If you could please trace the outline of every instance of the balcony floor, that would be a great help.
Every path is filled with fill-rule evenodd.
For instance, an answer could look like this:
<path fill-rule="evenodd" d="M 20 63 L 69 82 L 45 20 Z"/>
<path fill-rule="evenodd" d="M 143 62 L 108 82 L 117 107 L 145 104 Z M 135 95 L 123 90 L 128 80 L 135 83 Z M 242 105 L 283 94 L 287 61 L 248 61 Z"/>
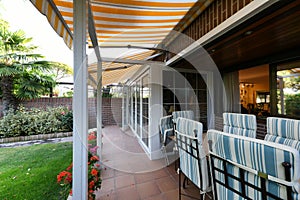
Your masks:
<path fill-rule="evenodd" d="M 178 174 L 176 173 L 174 163 L 167 167 L 165 165 L 165 159 L 151 161 L 141 147 L 137 139 L 131 131 L 122 132 L 118 126 L 110 126 L 103 129 L 103 154 L 102 152 L 103 170 L 101 171 L 102 185 L 100 190 L 96 192 L 96 199 L 101 200 L 122 200 L 126 199 L 135 200 L 153 200 L 157 199 L 164 200 L 171 200 L 178 199 Z M 190 181 L 186 189 L 182 189 L 182 193 L 199 198 L 199 191 Z M 182 200 L 192 199 L 182 195 Z"/>

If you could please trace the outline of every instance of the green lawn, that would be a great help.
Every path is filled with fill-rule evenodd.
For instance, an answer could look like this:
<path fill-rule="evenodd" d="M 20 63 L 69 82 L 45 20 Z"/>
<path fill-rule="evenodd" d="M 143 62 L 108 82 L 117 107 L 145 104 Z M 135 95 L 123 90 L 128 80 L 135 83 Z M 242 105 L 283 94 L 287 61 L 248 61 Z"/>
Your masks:
<path fill-rule="evenodd" d="M 20 200 L 32 200 L 45 199 L 50 200 L 55 199 L 59 199 L 60 186 L 56 182 L 56 177 L 59 172 L 66 169 L 72 161 L 72 143 L 68 142 L 67 143 L 47 144 L 40 144 L 27 147 L 5 148 L 0 148 L 0 200 L 7 200 L 15 199 Z"/>

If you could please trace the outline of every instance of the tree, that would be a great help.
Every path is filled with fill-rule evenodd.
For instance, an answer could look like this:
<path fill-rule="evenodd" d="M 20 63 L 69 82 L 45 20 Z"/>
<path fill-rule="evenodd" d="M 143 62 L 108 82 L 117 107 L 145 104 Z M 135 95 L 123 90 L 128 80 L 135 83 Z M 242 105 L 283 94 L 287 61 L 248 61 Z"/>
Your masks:
<path fill-rule="evenodd" d="M 42 95 L 50 94 L 50 88 L 54 87 L 56 83 L 54 79 L 54 75 L 50 75 L 41 73 L 41 71 L 32 69 L 34 70 L 29 70 L 25 71 L 17 77 L 16 78 L 14 82 L 14 93 L 17 98 L 17 99 L 24 100 L 32 99 L 40 97 Z"/>
<path fill-rule="evenodd" d="M 49 62 L 49 65 L 50 63 L 52 70 L 51 68 L 51 73 L 56 77 L 54 77 L 56 82 L 60 81 L 63 78 L 67 76 L 65 75 L 72 75 L 73 73 L 73 68 L 66 64 L 58 62 Z"/>
<path fill-rule="evenodd" d="M 32 53 L 37 47 L 30 44 L 32 38 L 27 38 L 24 31 L 20 30 L 13 32 L 9 31 L 9 27 L 8 23 L 0 19 L 0 74 L 2 95 L 3 109 L 4 115 L 11 108 L 16 109 L 20 100 L 37 97 L 38 91 L 44 91 L 40 88 L 47 87 L 51 84 L 55 83 L 54 79 L 49 75 L 43 75 L 44 72 L 49 71 L 51 65 L 46 61 L 40 61 L 43 57 L 39 54 Z"/>

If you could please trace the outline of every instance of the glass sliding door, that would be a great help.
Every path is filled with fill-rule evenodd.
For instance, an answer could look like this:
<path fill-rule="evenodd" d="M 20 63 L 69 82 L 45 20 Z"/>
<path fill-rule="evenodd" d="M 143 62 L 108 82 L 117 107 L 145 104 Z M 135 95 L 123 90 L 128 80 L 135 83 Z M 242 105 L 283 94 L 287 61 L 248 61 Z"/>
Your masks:
<path fill-rule="evenodd" d="M 129 85 L 128 90 L 128 99 L 129 97 L 128 102 L 128 112 L 129 110 L 128 115 L 128 123 L 132 128 L 132 122 L 133 124 L 132 117 L 132 102 L 133 104 L 132 99 L 132 89 Z"/>
<path fill-rule="evenodd" d="M 132 130 L 136 135 L 144 144 L 144 146 L 148 148 L 149 146 L 149 100 L 150 96 L 149 79 L 150 77 L 148 72 L 143 73 L 140 77 L 130 84 L 129 89 L 128 102 L 129 108 L 129 123 Z"/>
<path fill-rule="evenodd" d="M 137 123 L 136 130 L 136 134 L 139 136 L 137 137 L 141 137 L 141 92 L 140 81 L 137 81 L 136 84 L 136 125 Z"/>
<path fill-rule="evenodd" d="M 300 61 L 295 61 L 293 62 L 281 64 L 278 65 L 276 71 L 276 77 L 277 91 L 276 89 L 277 114 L 295 118 L 300 118 Z M 266 104 L 266 109 L 268 109 L 267 105 Z"/>
<path fill-rule="evenodd" d="M 208 117 L 207 111 L 208 97 L 207 92 L 208 94 L 207 86 L 205 82 L 207 82 L 207 74 L 201 74 L 194 72 L 181 72 L 165 70 L 163 72 L 163 99 L 164 115 L 170 115 L 173 111 L 184 110 L 193 110 L 195 115 L 195 119 L 202 122 L 204 126 L 204 130 L 208 129 L 207 128 L 207 115 Z"/>
<path fill-rule="evenodd" d="M 136 131 L 136 86 L 135 82 L 132 86 L 132 127 L 133 131 Z"/>
<path fill-rule="evenodd" d="M 141 92 L 142 100 L 142 136 L 142 140 L 145 144 L 147 147 L 149 144 L 149 106 L 149 99 L 150 95 L 149 84 L 149 75 L 147 75 L 142 78 L 142 88 Z"/>

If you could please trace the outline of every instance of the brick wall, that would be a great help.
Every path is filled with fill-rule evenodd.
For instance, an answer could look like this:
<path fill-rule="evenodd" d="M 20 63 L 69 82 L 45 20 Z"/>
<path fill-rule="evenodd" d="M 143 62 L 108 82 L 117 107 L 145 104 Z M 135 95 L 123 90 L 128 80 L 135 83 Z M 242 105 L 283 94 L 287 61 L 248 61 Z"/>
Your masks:
<path fill-rule="evenodd" d="M 102 101 L 102 121 L 104 126 L 107 125 L 121 125 L 122 121 L 122 99 L 120 98 L 103 98 Z"/>
<path fill-rule="evenodd" d="M 122 119 L 122 99 L 120 98 L 103 98 L 102 105 L 103 125 L 121 125 Z M 64 98 L 41 98 L 22 102 L 22 104 L 26 108 L 36 108 L 45 109 L 48 107 L 52 107 L 65 106 L 71 109 L 72 109 L 72 98 L 66 98 L 62 97 Z M 89 98 L 88 101 L 88 124 L 89 128 L 96 128 L 97 126 L 97 118 L 96 120 L 97 114 L 96 107 L 97 101 L 96 103 L 96 98 Z M 0 114 L 2 117 L 2 101 L 0 98 Z"/>
<path fill-rule="evenodd" d="M 48 107 L 52 107 L 65 106 L 69 108 L 70 110 L 72 107 L 72 98 L 67 98 L 63 97 L 65 98 L 41 98 L 30 100 L 24 101 L 20 104 L 22 105 L 26 108 L 34 108 L 45 109 Z M 2 105 L 2 101 L 0 98 L 0 115 L 2 116 L 3 107 Z"/>
<path fill-rule="evenodd" d="M 230 17 L 254 0 L 215 0 L 197 17 L 193 21 L 189 26 L 182 31 L 188 37 L 179 37 L 174 40 L 168 45 L 168 49 L 173 53 L 169 56 L 173 56 L 188 46 L 192 43 L 200 38 L 204 35 L 209 32 Z M 180 30 L 175 30 L 178 31 Z"/>

